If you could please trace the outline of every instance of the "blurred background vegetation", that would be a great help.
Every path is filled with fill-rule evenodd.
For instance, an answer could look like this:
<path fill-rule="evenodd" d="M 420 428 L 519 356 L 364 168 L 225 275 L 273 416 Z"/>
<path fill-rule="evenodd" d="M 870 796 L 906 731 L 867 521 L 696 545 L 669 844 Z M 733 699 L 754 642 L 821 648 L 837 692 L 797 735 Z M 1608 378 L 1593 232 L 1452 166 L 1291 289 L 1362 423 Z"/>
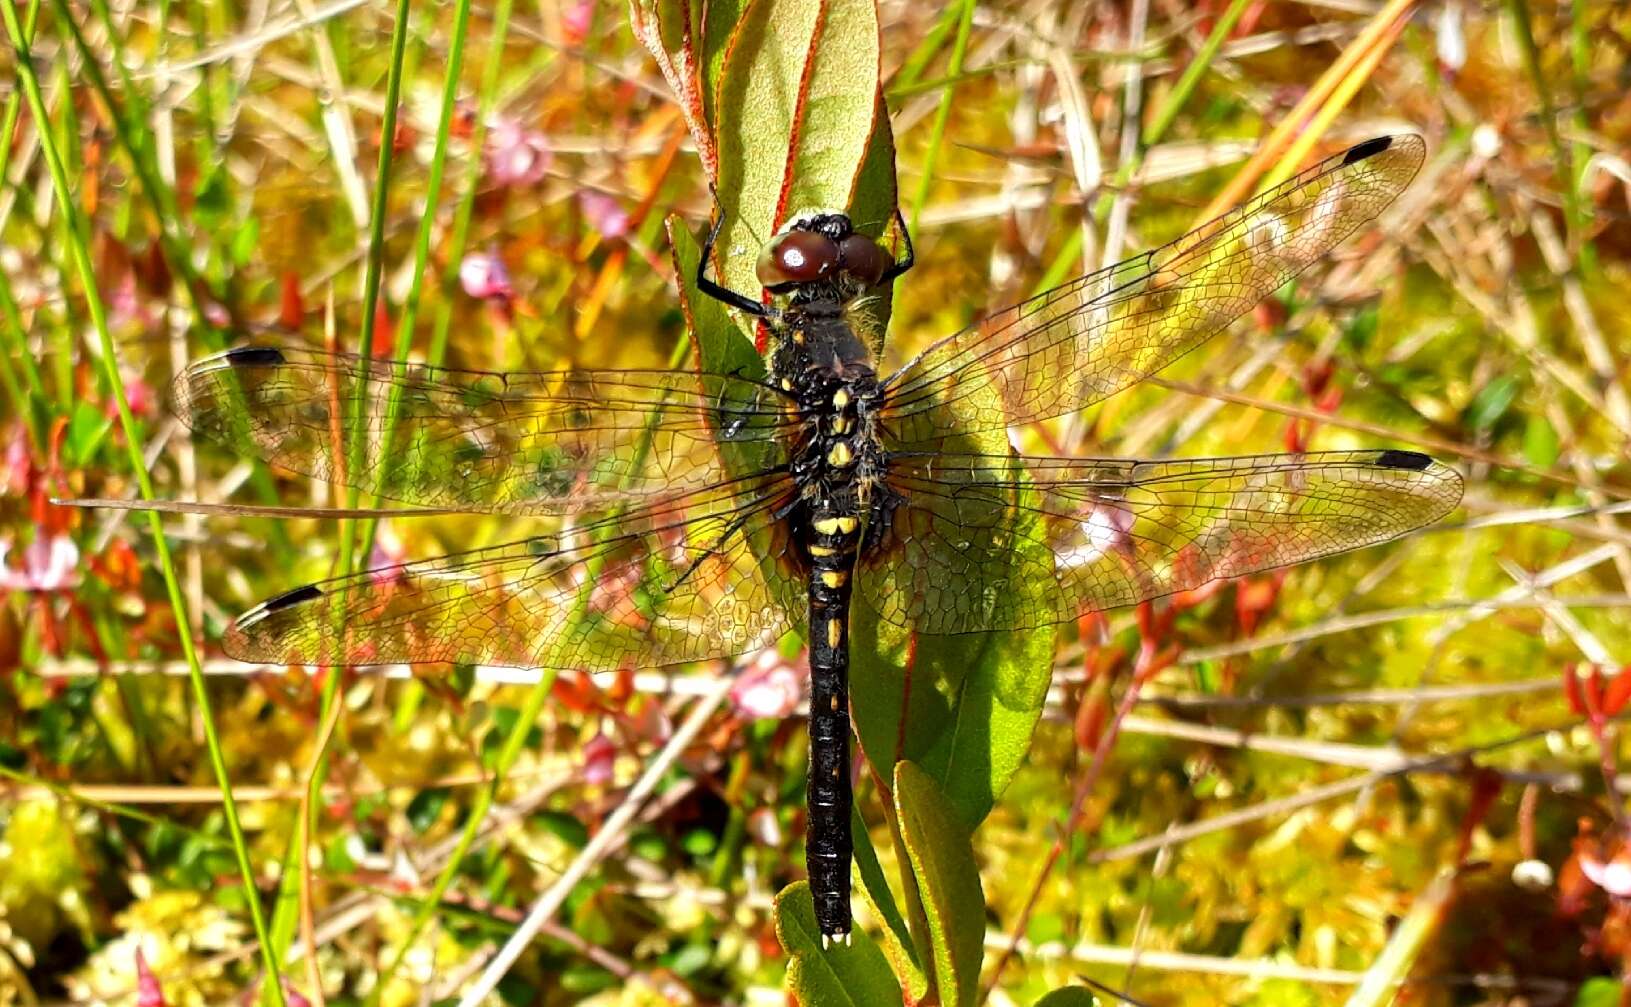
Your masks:
<path fill-rule="evenodd" d="M 450 1003 L 569 863 L 587 868 L 490 1003 L 785 1003 L 770 898 L 802 873 L 804 754 L 798 646 L 676 677 L 558 678 L 495 794 L 485 782 L 516 722 L 535 715 L 533 678 L 466 669 L 414 679 L 243 666 L 218 656 L 225 621 L 267 595 L 330 574 L 349 547 L 330 521 L 165 515 L 161 522 L 50 505 L 52 496 L 136 496 L 138 462 L 160 498 L 332 505 L 330 488 L 191 445 L 165 408 L 165 386 L 182 362 L 252 336 L 355 349 L 409 338 L 415 357 L 489 369 L 671 366 L 688 350 L 663 223 L 669 213 L 699 232 L 712 206 L 679 106 L 616 2 L 404 4 L 406 22 L 386 3 L 1 3 L 9 35 L 0 158 L 0 381 L 0 1003 L 218 1004 L 276 998 L 263 969 L 282 955 L 288 1003 Z M 1307 1 L 913 4 L 884 0 L 878 9 L 904 213 L 915 222 L 919 266 L 898 286 L 889 353 L 896 360 L 985 311 L 1187 230 L 1259 149 L 1268 170 L 1384 132 L 1423 133 L 1429 163 L 1382 222 L 1195 356 L 1051 432 L 1062 448 L 1095 455 L 1185 455 L 1411 445 L 1459 465 L 1469 485 L 1456 518 L 1409 541 L 1086 621 L 1060 647 L 1048 708 L 1026 765 L 974 841 L 989 905 L 989 1002 L 1022 1003 L 1084 975 L 1153 1003 L 1338 1004 L 1405 977 L 1412 1003 L 1620 1003 L 1631 941 L 1631 865 L 1617 780 L 1631 548 L 1626 528 L 1631 226 L 1631 8 L 1613 3 Z M 698 700 L 731 672 L 743 676 L 607 850 L 579 857 Z M 514 537 L 497 518 L 385 522 L 367 558 L 380 564 Z M 1135 709 L 1110 731 L 1133 669 L 1155 666 Z M 440 157 L 443 73 L 461 66 Z M 142 433 L 134 445 L 118 415 L 121 395 Z M 178 633 L 170 586 L 193 624 Z"/>

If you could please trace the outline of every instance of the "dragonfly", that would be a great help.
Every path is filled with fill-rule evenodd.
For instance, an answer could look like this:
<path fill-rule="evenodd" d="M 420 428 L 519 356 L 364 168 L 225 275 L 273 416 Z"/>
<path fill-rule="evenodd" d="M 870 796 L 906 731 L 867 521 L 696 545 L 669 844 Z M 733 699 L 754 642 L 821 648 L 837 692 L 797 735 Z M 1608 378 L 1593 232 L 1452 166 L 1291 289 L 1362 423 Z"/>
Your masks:
<path fill-rule="evenodd" d="M 796 630 L 807 640 L 810 690 L 806 865 L 823 943 L 850 940 L 850 618 L 862 606 L 883 621 L 924 635 L 1024 630 L 1390 540 L 1443 518 L 1461 499 L 1459 474 L 1420 452 L 1395 448 L 1203 459 L 1040 457 L 980 449 L 978 439 L 1079 410 L 1127 388 L 1191 352 L 1378 215 L 1412 180 L 1425 156 L 1421 137 L 1397 134 L 1354 145 L 1176 240 L 997 312 L 934 343 L 899 369 L 882 375 L 850 310 L 911 268 L 915 257 L 903 223 L 900 259 L 837 212 L 796 214 L 769 240 L 756 265 L 767 298 L 730 290 L 707 276 L 722 217 L 710 231 L 696 274 L 698 290 L 764 325 L 770 336 L 763 375 L 695 369 L 479 372 L 270 345 L 246 345 L 193 363 L 175 382 L 174 409 L 197 436 L 297 473 L 359 488 L 411 509 L 549 518 L 549 533 L 320 581 L 273 597 L 239 616 L 222 638 L 226 654 L 246 662 L 343 666 L 445 663 L 607 671 L 729 658 L 765 647 Z"/>

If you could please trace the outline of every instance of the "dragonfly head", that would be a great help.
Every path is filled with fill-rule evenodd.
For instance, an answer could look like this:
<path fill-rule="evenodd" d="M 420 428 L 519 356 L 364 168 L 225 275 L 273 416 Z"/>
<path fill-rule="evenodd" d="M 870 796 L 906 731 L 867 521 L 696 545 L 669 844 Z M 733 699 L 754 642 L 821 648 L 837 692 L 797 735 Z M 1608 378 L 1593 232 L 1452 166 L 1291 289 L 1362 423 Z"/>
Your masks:
<path fill-rule="evenodd" d="M 844 213 L 820 211 L 795 216 L 765 247 L 757 262 L 757 276 L 762 285 L 774 295 L 791 294 L 796 302 L 826 296 L 845 302 L 876 285 L 894 263 L 892 257 L 874 240 L 855 231 L 849 218 Z"/>

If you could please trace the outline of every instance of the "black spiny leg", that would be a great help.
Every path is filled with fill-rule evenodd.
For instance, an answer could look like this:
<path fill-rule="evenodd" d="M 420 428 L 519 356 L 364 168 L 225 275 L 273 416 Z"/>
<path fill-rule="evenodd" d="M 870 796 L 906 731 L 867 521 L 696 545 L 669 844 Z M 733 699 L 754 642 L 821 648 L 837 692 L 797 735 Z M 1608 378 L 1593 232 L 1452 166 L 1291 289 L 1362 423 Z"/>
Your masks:
<path fill-rule="evenodd" d="M 709 279 L 706 274 L 716 242 L 726 218 L 722 209 L 712 226 L 702 249 L 696 276 L 697 287 L 703 293 L 727 305 L 738 309 L 760 319 L 769 319 L 773 310 L 758 301 L 749 298 Z"/>

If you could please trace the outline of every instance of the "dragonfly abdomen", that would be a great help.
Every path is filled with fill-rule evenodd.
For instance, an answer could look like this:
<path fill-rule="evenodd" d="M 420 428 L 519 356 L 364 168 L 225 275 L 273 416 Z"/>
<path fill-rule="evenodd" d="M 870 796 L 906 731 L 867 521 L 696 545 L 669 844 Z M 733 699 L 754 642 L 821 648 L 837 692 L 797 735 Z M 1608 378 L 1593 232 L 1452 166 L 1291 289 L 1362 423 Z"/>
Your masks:
<path fill-rule="evenodd" d="M 846 940 L 851 927 L 849 886 L 852 844 L 849 826 L 852 797 L 849 775 L 848 621 L 855 556 L 860 540 L 860 518 L 850 510 L 817 506 L 812 512 L 805 532 L 809 571 L 810 753 L 807 793 L 809 817 L 806 841 L 806 859 L 816 918 L 824 939 Z"/>

